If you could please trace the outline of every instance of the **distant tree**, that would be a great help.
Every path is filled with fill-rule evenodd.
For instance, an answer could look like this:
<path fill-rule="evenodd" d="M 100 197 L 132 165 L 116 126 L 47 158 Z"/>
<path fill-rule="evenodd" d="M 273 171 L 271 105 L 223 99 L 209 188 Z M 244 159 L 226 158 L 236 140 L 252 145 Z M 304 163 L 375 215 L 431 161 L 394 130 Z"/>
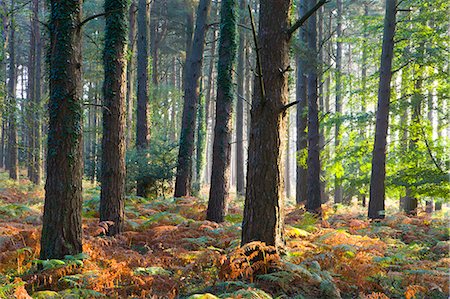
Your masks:
<path fill-rule="evenodd" d="M 202 69 L 206 30 L 208 26 L 207 22 L 211 3 L 211 0 L 200 0 L 198 6 L 196 23 L 193 41 L 189 48 L 185 69 L 184 92 L 184 102 L 182 120 L 180 141 L 174 197 L 180 197 L 190 195 L 191 185 L 192 159 L 194 149 L 194 143 L 196 116 L 199 99 L 200 78 Z"/>
<path fill-rule="evenodd" d="M 317 92 L 318 86 L 318 77 L 317 72 L 318 68 L 317 61 L 318 52 L 317 45 L 317 18 L 315 13 L 307 20 L 307 37 L 309 50 L 312 56 L 311 62 L 308 67 L 308 88 L 308 150 L 307 169 L 308 189 L 306 205 L 307 212 L 320 213 L 321 205 L 320 174 L 320 168 L 319 125 L 318 96 Z M 308 0 L 310 11 L 316 4 L 318 0 Z"/>
<path fill-rule="evenodd" d="M 296 87 L 297 113 L 296 125 L 297 133 L 297 138 L 296 145 L 297 155 L 296 171 L 297 175 L 296 186 L 296 203 L 298 204 L 306 202 L 307 196 L 307 165 L 306 161 L 307 153 L 307 143 L 308 143 L 306 130 L 307 126 L 307 113 L 308 109 L 307 94 L 306 59 L 306 52 L 301 52 L 296 57 L 297 70 Z M 305 49 L 306 43 L 306 29 L 302 26 L 299 30 L 299 37 L 298 39 L 299 49 Z M 306 0 L 302 0 L 298 6 L 298 12 L 300 16 L 305 14 L 308 4 Z"/>
<path fill-rule="evenodd" d="M 370 183 L 370 196 L 368 212 L 369 219 L 377 219 L 384 218 L 385 214 L 385 188 L 386 166 L 386 151 L 387 137 L 389 118 L 389 111 L 391 88 L 390 88 L 392 73 L 392 66 L 394 43 L 395 28 L 396 22 L 396 0 L 386 0 L 385 16 L 384 21 L 384 28 L 379 81 L 377 115 L 375 133 L 375 137 L 372 160 L 372 167 Z"/>
<path fill-rule="evenodd" d="M 342 39 L 342 21 L 343 5 L 342 0 L 337 0 L 337 19 L 336 36 L 337 40 L 336 45 L 336 70 L 335 99 L 335 108 L 337 119 L 335 125 L 335 152 L 337 153 L 340 151 L 341 135 L 342 134 L 340 129 L 341 125 L 342 111 Z M 334 199 L 335 203 L 341 203 L 343 199 L 342 188 L 342 183 L 341 178 L 335 175 L 335 182 Z"/>
<path fill-rule="evenodd" d="M 137 23 L 138 29 L 137 46 L 138 50 L 137 57 L 137 74 L 138 78 L 137 97 L 137 110 L 136 133 L 136 148 L 141 151 L 143 151 L 147 149 L 149 145 L 148 111 L 148 105 L 149 97 L 148 88 L 149 80 L 148 76 L 149 42 L 148 18 L 149 14 L 148 4 L 146 0 L 138 0 L 138 14 Z M 139 196 L 146 197 L 149 183 L 144 175 L 140 175 L 137 184 L 137 195 Z"/>
<path fill-rule="evenodd" d="M 82 120 L 83 116 L 81 76 L 81 11 L 82 1 L 56 0 L 50 0 L 50 18 L 49 27 L 50 43 L 48 57 L 50 74 L 49 78 L 50 88 L 47 166 L 47 176 L 45 188 L 45 198 L 40 257 L 42 259 L 62 259 L 66 255 L 73 255 L 82 252 L 82 235 L 81 216 L 82 194 L 82 175 L 83 171 L 82 154 Z"/>
<path fill-rule="evenodd" d="M 103 54 L 105 74 L 103 88 L 103 121 L 101 179 L 100 212 L 100 221 L 113 221 L 114 223 L 108 230 L 108 235 L 114 235 L 121 232 L 123 228 L 124 216 L 125 182 L 125 140 L 126 76 L 126 52 L 128 0 L 105 0 L 104 6 L 106 15 L 105 40 L 105 46 Z"/>
<path fill-rule="evenodd" d="M 245 38 L 246 34 L 243 28 L 239 28 L 239 42 L 237 70 L 237 90 L 236 113 L 236 191 L 238 195 L 244 195 L 245 190 L 244 163 L 244 104 L 245 96 L 244 92 L 245 72 L 244 68 L 245 66 Z M 240 17 L 240 23 L 245 25 L 246 21 L 245 15 L 246 9 L 246 0 L 241 0 L 239 5 Z"/>
<path fill-rule="evenodd" d="M 237 44 L 236 41 L 237 17 L 236 10 L 236 0 L 223 0 L 221 3 L 221 10 L 219 52 L 216 107 L 216 121 L 214 131 L 214 136 L 212 166 L 211 185 L 207 213 L 207 220 L 218 222 L 223 222 L 228 207 L 229 177 L 231 152 L 232 110 L 234 95 L 234 89 L 233 85 L 234 75 L 234 64 L 236 57 Z"/>
<path fill-rule="evenodd" d="M 17 113 L 16 91 L 17 85 L 16 63 L 15 46 L 16 48 L 15 39 L 15 26 L 14 21 L 15 1 L 11 0 L 10 30 L 10 35 L 8 44 L 9 48 L 9 69 L 8 92 L 8 163 L 9 177 L 14 180 L 19 180 L 18 150 Z"/>

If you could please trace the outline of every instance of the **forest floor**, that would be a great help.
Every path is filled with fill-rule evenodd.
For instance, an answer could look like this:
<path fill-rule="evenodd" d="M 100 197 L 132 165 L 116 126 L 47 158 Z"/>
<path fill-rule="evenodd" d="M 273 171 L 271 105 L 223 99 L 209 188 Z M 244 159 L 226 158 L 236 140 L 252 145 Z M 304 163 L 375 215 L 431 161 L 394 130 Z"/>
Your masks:
<path fill-rule="evenodd" d="M 280 256 L 269 246 L 256 242 L 239 249 L 242 203 L 232 205 L 226 223 L 220 225 L 205 221 L 206 202 L 195 198 L 175 199 L 148 199 L 129 197 L 126 203 L 126 229 L 122 235 L 112 238 L 102 236 L 105 227 L 98 223 L 99 188 L 85 183 L 83 211 L 84 253 L 76 256 L 68 256 L 63 260 L 38 261 L 41 218 L 44 191 L 24 181 L 15 183 L 8 180 L 6 174 L 0 173 L 0 298 L 186 298 L 357 298 L 448 298 L 449 243 L 448 212 L 442 212 L 431 216 L 420 212 L 418 218 L 395 214 L 378 223 L 371 223 L 365 219 L 365 211 L 357 207 L 344 207 L 336 210 L 326 205 L 323 220 L 316 219 L 299 208 L 290 207 L 286 217 L 286 251 Z"/>

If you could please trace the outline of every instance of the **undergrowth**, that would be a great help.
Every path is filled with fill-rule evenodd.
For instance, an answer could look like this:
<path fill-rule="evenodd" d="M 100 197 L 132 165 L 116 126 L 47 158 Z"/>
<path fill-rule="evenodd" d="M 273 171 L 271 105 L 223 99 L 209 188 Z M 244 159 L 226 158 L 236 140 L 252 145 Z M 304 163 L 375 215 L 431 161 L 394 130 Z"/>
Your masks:
<path fill-rule="evenodd" d="M 62 260 L 38 260 L 43 191 L 24 181 L 17 183 L 10 182 L 4 174 L 0 174 L 0 298 L 362 298 L 448 298 L 449 232 L 444 215 L 428 215 L 422 212 L 417 218 L 398 214 L 388 217 L 380 223 L 371 223 L 365 219 L 364 210 L 354 207 L 335 211 L 332 207 L 325 207 L 324 218 L 320 220 L 298 208 L 290 207 L 286 217 L 286 249 L 281 253 L 263 243 L 253 242 L 240 247 L 240 226 L 242 207 L 241 202 L 232 207 L 224 225 L 205 221 L 206 201 L 195 198 L 172 199 L 128 197 L 126 204 L 126 228 L 123 234 L 114 238 L 103 237 L 104 224 L 98 222 L 99 187 L 85 184 L 83 211 L 84 253 L 74 256 L 67 256 Z"/>

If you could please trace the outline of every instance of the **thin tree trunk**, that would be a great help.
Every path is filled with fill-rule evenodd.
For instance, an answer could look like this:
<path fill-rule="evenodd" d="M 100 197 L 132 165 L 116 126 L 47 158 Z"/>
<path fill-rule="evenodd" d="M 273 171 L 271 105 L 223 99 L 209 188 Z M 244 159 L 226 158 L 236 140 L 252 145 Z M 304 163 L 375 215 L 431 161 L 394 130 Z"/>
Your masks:
<path fill-rule="evenodd" d="M 35 131 L 34 129 L 35 125 L 34 109 L 35 93 L 35 54 L 36 50 L 35 33 L 35 28 L 33 18 L 31 19 L 30 30 L 30 44 L 28 60 L 28 65 L 27 74 L 28 80 L 27 95 L 27 99 L 25 111 L 25 115 L 27 119 L 25 122 L 26 129 L 28 142 L 27 147 L 27 175 L 29 180 L 32 181 L 34 174 L 34 143 L 35 139 L 34 135 Z M 34 9 L 34 3 L 31 3 L 33 11 Z"/>
<path fill-rule="evenodd" d="M 396 0 L 386 0 L 386 4 L 382 50 L 381 58 L 380 75 L 378 94 L 378 103 L 374 145 L 372 161 L 372 167 L 370 183 L 370 196 L 368 213 L 368 217 L 372 219 L 377 219 L 384 218 L 385 214 L 385 187 L 386 165 L 386 148 L 389 117 L 390 91 L 390 86 L 392 74 L 391 70 L 392 66 L 396 16 Z"/>
<path fill-rule="evenodd" d="M 238 53 L 237 76 L 237 91 L 236 114 L 236 191 L 238 195 L 244 195 L 245 190 L 244 167 L 244 113 L 244 85 L 245 79 L 244 74 L 245 58 L 245 33 L 243 28 L 239 28 L 239 46 Z M 246 24 L 245 11 L 246 13 L 246 0 L 240 0 L 240 24 Z"/>
<path fill-rule="evenodd" d="M 365 3 L 364 6 L 363 32 L 362 58 L 361 79 L 361 114 L 366 114 L 366 98 L 367 92 L 366 94 L 367 84 L 367 58 L 368 54 L 367 47 L 368 38 L 369 38 L 367 26 L 369 13 L 369 7 L 368 3 Z M 361 199 L 361 203 L 363 207 L 366 207 L 366 192 L 361 190 L 359 196 Z M 364 127 L 360 125 L 361 127 L 359 133 L 362 140 L 366 140 L 366 136 Z M 361 176 L 362 173 L 361 168 L 361 164 L 358 170 Z"/>
<path fill-rule="evenodd" d="M 190 195 L 191 185 L 192 156 L 194 149 L 195 123 L 199 96 L 200 78 L 202 69 L 205 38 L 206 31 L 208 26 L 207 22 L 211 3 L 211 0 L 200 0 L 198 7 L 196 25 L 193 42 L 185 66 L 184 99 L 182 122 L 177 170 L 174 197 L 180 197 Z"/>
<path fill-rule="evenodd" d="M 103 110 L 103 129 L 102 142 L 100 212 L 100 221 L 111 221 L 115 223 L 109 227 L 107 234 L 113 236 L 123 231 L 124 215 L 125 183 L 125 123 L 126 91 L 126 63 L 127 19 L 128 0 L 105 0 L 106 23 L 105 32 L 105 46 L 103 56 L 104 63 L 103 104 L 105 107 Z"/>
<path fill-rule="evenodd" d="M 233 82 L 234 78 L 234 62 L 236 58 L 237 45 L 236 40 L 237 21 L 236 12 L 236 0 L 222 0 L 221 5 L 221 23 L 219 47 L 218 77 L 217 84 L 216 115 L 216 121 L 214 131 L 213 153 L 212 166 L 211 185 L 206 219 L 212 221 L 219 222 L 223 222 L 228 209 L 228 198 L 230 179 L 229 174 L 230 170 L 232 117 L 232 110 L 234 94 Z"/>
<path fill-rule="evenodd" d="M 9 105 L 8 144 L 8 161 L 9 177 L 14 180 L 19 180 L 18 150 L 17 121 L 16 108 L 16 90 L 17 80 L 15 56 L 15 30 L 14 19 L 15 1 L 11 0 L 11 18 L 9 48 L 9 72 L 8 91 Z"/>
<path fill-rule="evenodd" d="M 337 0 L 337 24 L 336 33 L 337 37 L 336 50 L 336 69 L 335 104 L 336 119 L 335 130 L 335 158 L 340 155 L 340 150 L 341 134 L 340 129 L 342 113 L 342 98 L 341 100 L 342 92 L 342 44 L 341 40 L 342 36 L 342 13 L 343 7 L 342 0 Z M 341 203 L 343 198 L 342 189 L 342 185 L 341 178 L 335 175 L 335 188 L 334 197 L 335 203 Z"/>
<path fill-rule="evenodd" d="M 290 120 L 290 114 L 288 110 L 287 113 L 287 120 L 286 139 L 285 160 L 285 195 L 288 200 L 291 196 L 291 180 L 290 171 L 291 173 L 290 166 L 290 158 L 291 160 L 290 151 L 290 127 L 291 129 Z"/>
<path fill-rule="evenodd" d="M 127 119 L 126 123 L 127 129 L 127 136 L 126 143 L 127 149 L 132 149 L 133 131 L 134 102 L 135 98 L 134 94 L 135 90 L 134 81 L 135 77 L 134 66 L 135 59 L 134 59 L 136 47 L 136 43 L 135 39 L 136 35 L 136 2 L 133 0 L 131 3 L 129 10 L 129 35 L 128 33 L 130 55 L 127 64 Z"/>
<path fill-rule="evenodd" d="M 307 116 L 308 106 L 307 93 L 307 89 L 306 66 L 305 55 L 301 56 L 297 55 L 296 60 L 297 66 L 296 99 L 299 103 L 297 105 L 297 122 L 296 126 L 297 132 L 297 155 L 296 172 L 297 176 L 296 185 L 296 204 L 306 203 L 307 195 L 307 164 L 306 162 L 308 139 L 306 130 L 308 121 Z M 304 27 L 299 28 L 299 44 L 301 48 L 305 47 L 307 40 L 306 31 Z M 304 15 L 307 10 L 307 0 L 302 0 L 299 6 L 299 16 Z"/>
<path fill-rule="evenodd" d="M 216 45 L 217 31 L 213 28 L 212 36 L 210 56 L 209 65 L 206 94 L 205 103 L 206 101 L 205 108 L 206 117 L 205 115 L 206 129 L 207 134 L 206 139 L 206 162 L 205 179 L 205 183 L 210 183 L 211 172 L 212 144 L 213 136 L 212 138 L 213 124 L 213 116 L 212 111 L 214 101 L 212 96 L 214 81 L 214 72 L 216 49 Z"/>
<path fill-rule="evenodd" d="M 137 22 L 138 30 L 137 49 L 138 47 L 137 62 L 138 88 L 137 99 L 137 112 L 136 135 L 136 147 L 140 154 L 140 159 L 144 159 L 145 154 L 143 154 L 149 145 L 148 110 L 148 59 L 149 55 L 148 46 L 149 35 L 148 28 L 148 18 L 149 12 L 147 2 L 146 0 L 138 0 L 138 17 Z M 148 183 L 145 178 L 144 169 L 139 169 L 139 174 L 137 184 L 137 195 L 145 197 L 147 194 Z M 140 163 L 144 163 L 142 160 Z"/>
<path fill-rule="evenodd" d="M 321 208 L 320 171 L 320 165 L 319 126 L 317 85 L 317 36 L 317 19 L 315 13 L 308 19 L 307 28 L 308 47 L 313 59 L 311 59 L 312 64 L 308 66 L 308 139 L 308 150 L 307 169 L 308 189 L 306 205 L 307 211 L 314 213 L 320 213 Z M 309 0 L 309 9 L 312 9 L 316 4 L 317 0 Z"/>
<path fill-rule="evenodd" d="M 41 112 L 42 82 L 42 43 L 40 31 L 39 20 L 39 0 L 33 0 L 34 10 L 34 16 L 33 23 L 35 34 L 35 45 L 36 51 L 35 56 L 36 60 L 35 69 L 35 84 L 34 109 L 35 125 L 33 129 L 35 130 L 34 135 L 35 139 L 34 144 L 34 175 L 32 179 L 33 183 L 38 185 L 41 184 L 42 178 L 42 131 L 42 125 L 41 121 L 42 117 Z"/>
<path fill-rule="evenodd" d="M 81 11 L 82 1 L 61 1 L 51 0 L 50 25 L 49 69 L 52 75 L 48 78 L 50 82 L 49 119 L 46 189 L 41 244 L 40 259 L 62 259 L 66 255 L 74 255 L 82 252 L 82 234 L 81 217 L 83 164 L 82 159 L 82 118 L 83 114 L 81 76 L 81 29 L 79 25 L 81 21 Z"/>

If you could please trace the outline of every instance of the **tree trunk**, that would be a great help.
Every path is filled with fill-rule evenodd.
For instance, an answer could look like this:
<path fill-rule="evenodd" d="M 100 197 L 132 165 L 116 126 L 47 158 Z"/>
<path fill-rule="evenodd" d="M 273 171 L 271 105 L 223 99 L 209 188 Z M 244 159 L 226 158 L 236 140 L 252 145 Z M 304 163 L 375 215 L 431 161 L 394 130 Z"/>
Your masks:
<path fill-rule="evenodd" d="M 141 154 L 139 155 L 139 159 L 144 159 L 144 155 L 143 153 L 148 147 L 149 143 L 148 112 L 148 61 L 149 53 L 148 48 L 149 44 L 148 19 L 149 12 L 147 2 L 146 0 L 138 0 L 138 35 L 137 46 L 138 50 L 137 59 L 138 90 L 137 97 L 137 112 L 136 135 L 136 147 Z M 143 197 L 147 196 L 147 191 L 148 183 L 145 178 L 144 169 L 139 170 L 139 178 L 137 182 L 137 195 Z"/>
<path fill-rule="evenodd" d="M 126 144 L 128 150 L 132 148 L 133 123 L 134 109 L 134 101 L 135 97 L 134 94 L 135 89 L 134 82 L 135 77 L 134 66 L 135 58 L 134 60 L 134 55 L 136 47 L 135 45 L 136 27 L 136 2 L 133 0 L 131 3 L 129 10 L 129 35 L 128 35 L 130 55 L 127 64 L 127 93 L 126 97 L 127 105 L 127 122 L 126 120 L 127 131 Z"/>
<path fill-rule="evenodd" d="M 196 24 L 193 42 L 185 66 L 184 99 L 182 122 L 176 179 L 174 197 L 180 197 L 189 195 L 191 187 L 190 183 L 191 179 L 192 159 L 194 148 L 194 142 L 196 115 L 199 97 L 200 78 L 202 69 L 205 38 L 206 31 L 208 26 L 207 22 L 211 3 L 211 0 L 200 0 L 198 7 Z"/>
<path fill-rule="evenodd" d="M 214 83 L 214 72 L 216 49 L 216 45 L 217 31 L 213 28 L 212 35 L 211 48 L 210 55 L 207 85 L 205 103 L 205 111 L 206 133 L 207 131 L 206 140 L 206 168 L 204 177 L 205 183 L 209 183 L 211 175 L 212 153 L 212 146 L 213 140 L 212 136 L 213 118 L 214 116 L 212 112 L 213 104 L 214 100 L 212 95 Z"/>
<path fill-rule="evenodd" d="M 36 48 L 35 57 L 35 76 L 34 83 L 35 81 L 34 110 L 34 119 L 35 117 L 34 126 L 34 135 L 33 133 L 35 139 L 34 144 L 34 159 L 33 163 L 34 167 L 34 171 L 32 181 L 33 183 L 38 185 L 41 184 L 42 178 L 42 154 L 41 156 L 42 148 L 42 125 L 41 121 L 42 117 L 41 113 L 42 81 L 42 43 L 40 31 L 39 20 L 39 0 L 33 0 L 34 9 L 33 24 L 34 29 L 35 33 L 35 50 Z"/>
<path fill-rule="evenodd" d="M 336 68 L 335 103 L 336 122 L 335 125 L 335 160 L 340 154 L 340 148 L 341 134 L 340 129 L 342 113 L 342 101 L 341 97 L 342 93 L 342 83 L 341 79 L 342 75 L 342 44 L 341 40 L 342 36 L 342 13 L 343 7 L 342 0 L 337 0 L 337 24 L 336 33 L 337 37 L 336 50 Z M 335 190 L 334 195 L 335 203 L 341 203 L 343 198 L 342 189 L 342 185 L 341 178 L 335 175 Z"/>
<path fill-rule="evenodd" d="M 317 75 L 317 19 L 315 13 L 308 19 L 307 28 L 308 47 L 313 59 L 311 59 L 312 63 L 308 67 L 308 152 L 307 169 L 308 189 L 306 208 L 308 212 L 316 213 L 320 213 L 321 208 L 320 171 L 319 120 L 318 114 Z M 317 0 L 309 0 L 309 9 L 312 9 L 316 4 Z"/>
<path fill-rule="evenodd" d="M 9 118 L 8 131 L 8 163 L 9 177 L 13 180 L 19 180 L 18 149 L 17 123 L 16 106 L 17 106 L 16 99 L 16 90 L 17 80 L 15 56 L 15 30 L 14 19 L 15 1 L 11 0 L 11 14 L 10 18 L 11 22 L 10 27 L 9 53 L 9 77 L 8 86 L 9 110 L 8 114 Z"/>
<path fill-rule="evenodd" d="M 257 240 L 280 248 L 283 243 L 284 211 L 282 149 L 284 150 L 286 118 L 284 108 L 288 99 L 288 74 L 286 70 L 289 64 L 289 43 L 290 37 L 288 33 L 291 1 L 260 0 L 260 18 L 257 50 L 261 67 L 255 79 L 251 115 L 251 124 L 245 206 L 242 228 L 242 245 Z"/>
<path fill-rule="evenodd" d="M 27 100 L 26 104 L 25 115 L 27 119 L 25 122 L 27 131 L 27 142 L 28 140 L 27 149 L 27 175 L 30 182 L 34 176 L 34 145 L 35 139 L 34 135 L 35 131 L 34 129 L 35 125 L 34 109 L 35 93 L 35 55 L 36 49 L 35 36 L 34 15 L 31 20 L 30 29 L 30 44 L 28 62 L 28 66 L 27 75 L 28 79 L 27 96 Z M 33 11 L 34 9 L 34 3 L 31 3 Z"/>
<path fill-rule="evenodd" d="M 306 162 L 308 139 L 306 131 L 308 119 L 307 118 L 308 105 L 307 96 L 307 89 L 306 66 L 305 55 L 301 56 L 297 55 L 296 59 L 297 67 L 296 95 L 296 99 L 299 103 L 297 105 L 297 122 L 296 126 L 297 130 L 297 148 L 296 171 L 297 175 L 296 186 L 296 204 L 306 203 L 307 195 L 307 164 Z M 307 41 L 306 31 L 304 27 L 299 27 L 299 46 L 304 49 Z M 305 14 L 308 5 L 307 0 L 302 0 L 299 6 L 299 15 L 301 16 Z"/>
<path fill-rule="evenodd" d="M 245 59 L 245 32 L 243 28 L 239 28 L 239 46 L 238 53 L 237 76 L 237 91 L 236 114 L 236 189 L 237 195 L 243 196 L 245 191 L 244 166 L 244 93 L 245 69 L 244 71 Z M 246 24 L 245 11 L 246 13 L 246 0 L 240 0 L 240 24 Z"/>
<path fill-rule="evenodd" d="M 105 79 L 103 85 L 104 106 L 103 113 L 103 134 L 102 141 L 100 213 L 100 221 L 114 221 L 113 225 L 109 227 L 107 234 L 113 236 L 123 231 L 124 215 L 125 183 L 125 128 L 126 84 L 126 52 L 127 30 L 127 0 L 105 0 L 106 23 L 105 32 L 105 46 L 103 55 Z"/>
<path fill-rule="evenodd" d="M 228 209 L 228 198 L 230 179 L 231 136 L 232 126 L 232 109 L 234 94 L 233 79 L 234 81 L 234 62 L 236 58 L 237 45 L 236 40 L 237 19 L 236 12 L 236 0 L 222 0 L 221 5 L 221 19 L 219 51 L 216 108 L 216 121 L 214 131 L 214 136 L 212 166 L 211 185 L 206 219 L 212 221 L 219 222 L 223 222 Z"/>
<path fill-rule="evenodd" d="M 366 94 L 367 82 L 367 58 L 368 54 L 367 47 L 367 43 L 369 36 L 368 31 L 368 27 L 369 7 L 368 3 L 364 3 L 363 34 L 362 52 L 361 83 L 361 114 L 366 114 L 366 98 L 367 92 Z M 364 185 L 364 191 L 360 191 L 359 196 L 362 206 L 366 208 L 366 200 L 365 183 Z M 361 128 L 359 132 L 360 137 L 364 142 L 366 139 L 365 128 L 360 124 Z M 361 160 L 358 170 L 360 175 L 362 174 L 361 166 L 362 162 Z"/>
<path fill-rule="evenodd" d="M 385 215 L 385 187 L 386 165 L 386 151 L 387 137 L 389 118 L 390 90 L 390 86 L 392 74 L 391 70 L 393 57 L 394 42 L 396 15 L 396 0 L 386 0 L 386 4 L 383 39 L 380 72 L 380 76 L 378 92 L 378 102 L 374 144 L 372 160 L 372 167 L 370 183 L 370 194 L 368 216 L 371 219 L 382 219 Z"/>
<path fill-rule="evenodd" d="M 288 200 L 291 196 L 291 184 L 290 171 L 291 173 L 290 166 L 290 158 L 291 160 L 290 151 L 290 127 L 291 129 L 290 120 L 290 114 L 288 110 L 287 113 L 287 120 L 286 139 L 285 160 L 285 195 Z"/>
<path fill-rule="evenodd" d="M 79 25 L 81 21 L 82 9 L 82 1 L 63 1 L 51 0 L 50 25 L 49 69 L 52 76 L 48 77 L 50 82 L 49 119 L 46 189 L 42 231 L 40 259 L 62 259 L 66 255 L 74 255 L 82 252 L 82 236 L 81 215 L 82 193 L 82 126 L 83 111 L 82 102 L 81 69 L 81 29 Z"/>

